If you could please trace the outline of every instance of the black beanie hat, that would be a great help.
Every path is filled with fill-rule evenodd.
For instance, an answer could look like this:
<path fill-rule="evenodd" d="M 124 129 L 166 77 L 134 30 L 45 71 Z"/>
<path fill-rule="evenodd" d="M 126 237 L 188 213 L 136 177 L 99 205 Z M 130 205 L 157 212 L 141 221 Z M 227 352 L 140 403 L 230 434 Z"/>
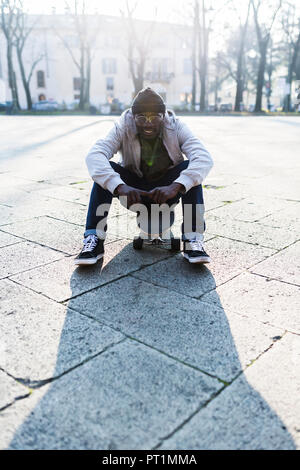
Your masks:
<path fill-rule="evenodd" d="M 131 109 L 133 114 L 137 114 L 145 112 L 165 113 L 166 109 L 166 106 L 162 97 L 152 89 L 148 87 L 141 90 L 136 96 L 133 101 Z"/>

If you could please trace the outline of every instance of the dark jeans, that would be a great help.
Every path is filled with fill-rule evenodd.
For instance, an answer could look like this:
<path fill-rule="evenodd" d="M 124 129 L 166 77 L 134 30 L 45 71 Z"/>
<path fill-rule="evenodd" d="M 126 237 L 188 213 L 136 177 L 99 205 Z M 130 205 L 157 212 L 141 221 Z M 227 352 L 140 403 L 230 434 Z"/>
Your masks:
<path fill-rule="evenodd" d="M 181 197 L 183 213 L 183 220 L 189 217 L 189 225 L 193 234 L 197 235 L 201 239 L 203 239 L 203 233 L 205 229 L 205 225 L 203 217 L 204 211 L 202 187 L 203 186 L 199 185 L 192 188 L 184 194 L 179 193 L 174 199 L 166 201 L 169 206 L 177 203 Z M 109 207 L 114 197 L 110 191 L 104 189 L 95 182 L 91 193 L 86 223 L 86 228 L 84 236 L 91 234 L 97 234 L 97 224 L 107 218 Z M 186 160 L 172 168 L 160 179 L 152 183 L 148 182 L 143 178 L 138 177 L 137 175 L 116 163 L 110 162 L 112 167 L 120 176 L 124 183 L 135 188 L 148 191 L 160 186 L 167 186 L 177 179 L 182 171 L 187 168 L 189 162 Z M 103 215 L 96 215 L 97 207 L 102 204 L 108 205 Z M 182 228 L 183 239 L 187 239 L 191 237 L 189 229 L 188 236 L 183 223 Z M 142 201 L 147 207 L 151 206 L 151 200 L 142 197 Z M 101 239 L 105 237 L 105 235 L 100 232 Z M 107 229 L 105 224 L 104 233 Z"/>

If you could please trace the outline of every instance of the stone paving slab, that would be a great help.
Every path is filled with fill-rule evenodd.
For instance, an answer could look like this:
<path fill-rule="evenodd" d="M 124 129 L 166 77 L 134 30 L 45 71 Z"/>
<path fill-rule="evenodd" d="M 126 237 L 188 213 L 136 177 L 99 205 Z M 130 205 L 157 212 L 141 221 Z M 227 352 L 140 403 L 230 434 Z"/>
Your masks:
<path fill-rule="evenodd" d="M 273 343 L 273 338 L 282 334 L 282 330 L 265 325 L 222 309 L 216 306 L 201 302 L 136 279 L 125 278 L 110 285 L 102 287 L 71 300 L 69 306 L 98 320 L 114 328 L 119 329 L 126 334 L 158 349 L 223 380 L 230 381 L 248 364 Z"/>
<path fill-rule="evenodd" d="M 14 377 L 30 385 L 34 385 L 36 381 L 41 381 L 56 377 L 98 353 L 110 345 L 120 341 L 123 335 L 93 320 L 68 309 L 64 306 L 60 305 L 8 280 L 2 280 L 0 284 L 1 316 L 1 337 L 3 348 L 0 367 Z"/>
<path fill-rule="evenodd" d="M 299 203 L 296 205 L 289 206 L 282 210 L 274 213 L 258 221 L 265 226 L 270 226 L 276 228 L 280 228 L 285 229 L 286 233 L 291 230 L 300 233 L 299 207 Z M 287 229 L 288 226 L 288 231 Z"/>
<path fill-rule="evenodd" d="M 80 190 L 75 188 L 71 186 L 56 186 L 56 187 L 44 189 L 40 191 L 36 191 L 39 195 L 49 197 L 55 199 L 60 200 L 87 205 L 89 201 L 89 192 L 86 190 Z"/>
<path fill-rule="evenodd" d="M 244 273 L 214 290 L 204 295 L 201 300 L 213 303 L 218 306 L 221 304 L 225 310 L 230 309 L 236 312 L 258 320 L 264 323 L 268 323 L 296 333 L 300 334 L 299 301 L 299 287 L 283 283 L 253 274 L 248 273 Z"/>
<path fill-rule="evenodd" d="M 15 244 L 24 241 L 21 239 L 6 233 L 0 231 L 0 248 Z"/>
<path fill-rule="evenodd" d="M 0 422 L 3 432 L 0 441 L 1 448 L 28 449 L 151 449 L 157 444 L 160 438 L 178 426 L 218 391 L 222 386 L 218 381 L 162 355 L 138 343 L 128 341 L 112 348 L 39 391 L 34 392 L 32 397 L 15 404 L 0 414 Z"/>
<path fill-rule="evenodd" d="M 254 450 L 258 449 L 279 450 L 285 450 L 300 449 L 299 415 L 300 411 L 300 403 L 299 399 L 300 389 L 300 337 L 293 335 L 287 334 L 279 341 L 230 386 L 198 413 L 171 438 L 164 441 L 160 449 L 213 449 Z"/>
<path fill-rule="evenodd" d="M 253 223 L 233 220 L 224 215 L 224 217 L 214 217 L 214 211 L 209 213 L 206 219 L 207 228 L 211 233 L 232 239 L 276 249 L 282 249 L 293 243 L 299 239 L 299 232 L 291 229 L 287 230 L 284 228 L 278 228 L 262 225 L 257 222 Z"/>
<path fill-rule="evenodd" d="M 244 190 L 244 186 L 240 184 L 235 184 L 228 186 L 223 186 L 221 182 L 220 185 L 211 185 L 205 181 L 205 184 L 203 189 L 203 193 L 205 209 L 209 211 L 216 208 L 225 206 L 234 202 L 239 201 L 248 196 L 248 195 Z"/>
<path fill-rule="evenodd" d="M 245 184 L 245 191 L 257 195 L 264 197 L 273 197 L 275 201 L 276 198 L 288 200 L 295 201 L 300 201 L 299 190 L 299 178 L 295 175 L 292 177 L 286 178 L 282 178 L 280 170 L 278 175 L 272 174 L 256 180 L 248 184 Z"/>
<path fill-rule="evenodd" d="M 41 216 L 47 215 L 49 208 L 49 200 L 40 200 L 35 198 L 35 199 L 30 201 L 30 203 L 20 204 L 13 207 L 9 207 L 4 205 L 0 205 L 0 226 L 11 224 L 19 221 L 26 220 Z"/>
<path fill-rule="evenodd" d="M 24 386 L 9 376 L 2 371 L 0 371 L 0 410 L 5 407 L 12 404 L 15 400 L 26 397 L 30 394 L 30 389 Z"/>
<path fill-rule="evenodd" d="M 254 222 L 259 220 L 273 213 L 292 206 L 296 212 L 296 202 L 286 201 L 278 199 L 268 198 L 249 197 L 239 201 L 228 204 L 224 207 L 218 208 L 213 210 L 213 214 L 217 217 L 224 217 L 228 225 L 228 218 L 232 218 L 236 220 L 247 222 Z"/>
<path fill-rule="evenodd" d="M 267 248 L 252 246 L 248 244 L 219 237 L 208 241 L 205 245 L 206 249 L 212 260 L 211 264 L 203 265 L 191 265 L 179 254 L 169 260 L 162 261 L 152 266 L 145 268 L 134 274 L 135 277 L 189 296 L 198 298 L 205 293 L 213 289 L 218 285 L 222 284 L 252 265 L 275 253 Z"/>
<path fill-rule="evenodd" d="M 0 266 L 0 279 L 24 271 L 43 265 L 62 258 L 64 255 L 47 247 L 37 245 L 37 244 L 22 241 L 22 242 L 0 248 L 0 255 L 1 259 Z"/>
<path fill-rule="evenodd" d="M 300 286 L 299 264 L 300 256 L 299 257 L 300 247 L 300 242 L 297 242 L 289 247 L 256 266 L 252 270 L 253 272 L 270 278 L 292 283 Z"/>
<path fill-rule="evenodd" d="M 71 255 L 79 252 L 82 246 L 83 233 L 84 231 L 82 227 L 45 216 L 18 222 L 1 227 L 3 231 L 19 236 L 31 241 L 44 245 Z"/>
<path fill-rule="evenodd" d="M 105 248 L 105 254 L 103 263 L 99 262 L 95 266 L 75 267 L 73 257 L 69 257 L 41 268 L 31 270 L 25 273 L 13 277 L 13 279 L 19 283 L 24 285 L 57 301 L 63 301 L 118 278 L 143 267 L 156 262 L 169 256 L 166 251 L 150 247 L 142 251 L 133 250 L 132 243 L 123 240 L 108 244 Z"/>
<path fill-rule="evenodd" d="M 64 201 L 60 201 L 50 198 L 34 198 L 36 199 L 29 204 L 19 205 L 15 207 L 0 206 L 0 218 L 1 220 L 0 225 L 5 225 L 42 216 L 47 216 L 75 224 L 83 226 L 85 225 L 87 211 L 86 207 L 80 204 Z"/>
<path fill-rule="evenodd" d="M 32 193 L 28 193 L 18 188 L 12 187 L 8 187 L 10 188 L 1 188 L 0 191 L 0 203 L 1 205 L 5 205 L 11 207 L 19 206 L 23 204 L 30 204 L 35 201 L 35 197 Z"/>

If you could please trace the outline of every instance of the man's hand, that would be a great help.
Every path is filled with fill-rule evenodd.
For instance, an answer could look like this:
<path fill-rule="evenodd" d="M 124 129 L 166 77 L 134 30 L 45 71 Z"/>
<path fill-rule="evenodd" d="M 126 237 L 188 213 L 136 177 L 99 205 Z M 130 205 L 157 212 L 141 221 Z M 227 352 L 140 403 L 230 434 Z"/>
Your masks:
<path fill-rule="evenodd" d="M 125 184 L 119 184 L 115 190 L 115 193 L 119 196 L 126 196 L 127 198 L 127 207 L 129 207 L 134 204 L 137 203 L 141 203 L 141 196 L 149 196 L 149 193 L 145 191 L 140 190 Z"/>
<path fill-rule="evenodd" d="M 168 186 L 164 186 L 155 188 L 148 193 L 148 197 L 149 197 L 155 202 L 159 204 L 164 204 L 167 200 L 172 199 L 177 196 L 178 192 L 185 192 L 185 188 L 182 184 L 178 183 L 172 183 L 172 184 Z"/>

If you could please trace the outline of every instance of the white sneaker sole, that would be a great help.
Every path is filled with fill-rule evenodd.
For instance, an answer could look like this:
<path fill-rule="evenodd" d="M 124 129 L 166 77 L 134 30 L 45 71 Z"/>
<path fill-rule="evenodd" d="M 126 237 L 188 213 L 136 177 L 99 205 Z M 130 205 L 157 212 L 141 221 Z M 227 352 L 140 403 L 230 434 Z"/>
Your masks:
<path fill-rule="evenodd" d="M 201 264 L 210 263 L 211 261 L 212 260 L 208 257 L 200 257 L 190 258 L 186 253 L 182 253 L 182 256 L 190 262 L 190 263 L 195 264 Z"/>
<path fill-rule="evenodd" d="M 97 263 L 99 259 L 103 258 L 104 254 L 98 254 L 96 258 L 84 259 L 75 259 L 74 262 L 75 265 L 92 265 Z"/>

